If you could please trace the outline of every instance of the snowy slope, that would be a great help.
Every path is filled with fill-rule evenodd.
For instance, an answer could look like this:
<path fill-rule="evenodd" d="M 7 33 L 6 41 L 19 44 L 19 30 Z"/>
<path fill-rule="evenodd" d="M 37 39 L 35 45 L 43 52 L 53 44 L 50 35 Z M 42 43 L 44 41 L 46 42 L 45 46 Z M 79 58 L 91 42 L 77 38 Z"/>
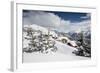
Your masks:
<path fill-rule="evenodd" d="M 43 54 L 38 52 L 34 53 L 23 53 L 23 62 L 26 63 L 39 62 L 47 62 L 60 61 L 68 61 L 81 60 L 85 60 L 90 59 L 90 58 L 78 56 L 76 56 L 73 54 L 71 53 L 76 49 L 72 47 L 71 47 L 60 42 L 56 41 L 56 45 L 58 49 L 58 51 L 54 53 L 52 52 L 47 53 L 49 54 Z"/>
<path fill-rule="evenodd" d="M 73 50 L 75 50 L 75 48 L 71 47 L 60 42 L 56 41 L 56 45 L 58 49 L 59 50 L 55 53 L 41 54 L 43 53 L 30 53 L 32 54 L 28 53 L 24 53 L 23 58 L 24 56 L 23 61 L 26 63 L 39 62 L 47 62 L 60 61 L 70 61 L 81 60 L 85 60 L 90 59 L 90 58 L 78 56 L 76 56 L 73 54 L 72 53 Z"/>
<path fill-rule="evenodd" d="M 25 53 L 24 51 L 23 56 L 23 60 L 25 63 L 32 62 L 40 62 L 55 61 L 66 61 L 71 60 L 69 61 L 74 60 L 81 60 L 90 59 L 86 57 L 77 56 L 71 53 L 75 50 L 77 50 L 77 49 L 68 45 L 56 40 L 52 38 L 52 40 L 54 40 L 56 44 L 54 45 L 59 49 L 55 52 L 50 52 L 46 54 L 41 53 L 37 52 L 31 53 Z M 24 28 L 28 29 L 26 28 L 30 27 L 34 30 L 38 30 L 42 31 L 42 33 L 48 34 L 48 29 L 45 28 L 34 24 L 32 25 L 28 26 L 30 25 L 25 25 Z M 29 42 L 30 42 L 30 41 L 24 38 L 22 39 L 24 39 L 23 42 L 23 47 L 27 47 Z M 23 32 L 23 36 L 25 37 L 29 37 L 28 38 L 30 37 L 26 35 L 26 32 Z M 51 31 L 50 31 L 52 35 L 57 35 L 55 32 Z M 72 41 L 70 40 L 69 40 L 70 42 Z M 72 43 L 73 45 L 73 42 Z"/>
<path fill-rule="evenodd" d="M 65 54 L 68 54 L 66 55 L 71 54 L 72 54 L 73 51 L 78 49 L 75 48 L 70 46 L 57 41 L 56 40 L 56 45 L 54 46 L 57 46 L 58 50 L 58 52 Z"/>

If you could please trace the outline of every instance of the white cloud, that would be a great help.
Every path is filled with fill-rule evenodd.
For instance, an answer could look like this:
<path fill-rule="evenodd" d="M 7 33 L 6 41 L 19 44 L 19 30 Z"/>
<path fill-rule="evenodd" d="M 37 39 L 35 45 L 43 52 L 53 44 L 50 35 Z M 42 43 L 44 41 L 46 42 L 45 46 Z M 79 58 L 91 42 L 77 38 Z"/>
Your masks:
<path fill-rule="evenodd" d="M 82 21 L 78 23 L 71 23 L 74 25 L 71 25 L 71 29 L 74 31 L 78 31 L 76 32 L 81 31 L 85 31 L 90 30 L 91 21 L 89 20 L 85 20 L 83 21 Z"/>
<path fill-rule="evenodd" d="M 85 16 L 79 18 L 86 19 L 91 17 L 91 14 L 89 13 L 87 13 L 86 16 Z"/>
<path fill-rule="evenodd" d="M 62 25 L 58 28 L 58 30 L 61 29 L 61 31 L 66 32 L 72 31 L 75 32 L 85 31 L 90 30 L 90 23 L 91 25 L 90 20 L 85 20 L 81 22 L 75 22 L 77 23 L 69 22 L 66 26 L 66 23 Z M 68 22 L 68 21 L 67 20 L 67 22 Z"/>
<path fill-rule="evenodd" d="M 52 13 L 47 13 L 47 12 L 39 12 L 39 11 L 34 11 L 33 12 L 31 11 L 28 16 L 29 16 L 23 19 L 27 19 L 24 21 L 24 24 L 27 24 L 28 22 L 31 22 L 29 24 L 36 24 L 47 27 L 46 26 L 49 26 L 49 27 L 55 27 L 55 26 L 59 26 L 60 24 L 59 24 L 61 19 L 60 17 Z M 26 21 L 27 20 L 27 21 Z"/>
<path fill-rule="evenodd" d="M 90 20 L 85 20 L 81 22 L 78 22 L 74 23 L 69 20 L 60 19 L 62 18 L 57 15 L 53 13 L 48 12 L 44 12 L 40 11 L 42 12 L 38 11 L 32 11 L 29 13 L 27 13 L 23 15 L 28 15 L 22 19 L 24 20 L 23 23 L 26 24 L 35 24 L 46 27 L 50 27 L 54 29 L 54 28 L 59 31 L 67 32 L 72 31 L 78 31 L 90 29 L 90 23 L 91 25 Z M 87 17 L 91 16 L 89 15 L 85 16 Z"/>

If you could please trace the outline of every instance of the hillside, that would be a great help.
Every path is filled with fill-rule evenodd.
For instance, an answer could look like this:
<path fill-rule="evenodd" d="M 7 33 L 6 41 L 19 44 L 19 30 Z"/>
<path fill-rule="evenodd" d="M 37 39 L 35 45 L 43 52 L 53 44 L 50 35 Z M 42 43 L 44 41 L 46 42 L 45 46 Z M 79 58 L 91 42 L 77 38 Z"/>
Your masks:
<path fill-rule="evenodd" d="M 26 30 L 29 28 L 31 28 L 34 33 L 34 35 L 32 33 L 33 38 L 35 36 L 36 37 L 34 41 L 32 41 L 32 37 L 30 35 L 26 35 L 28 34 L 24 31 L 23 34 L 23 49 L 27 47 L 27 48 L 30 47 L 29 44 L 30 43 L 32 44 L 32 42 L 36 41 L 38 43 L 34 43 L 33 45 L 35 45 L 35 47 L 32 46 L 31 49 L 31 50 L 37 49 L 41 48 L 40 49 L 40 50 L 37 51 L 35 50 L 35 52 L 27 53 L 28 52 L 23 52 L 23 61 L 26 62 L 37 62 L 52 61 L 60 61 L 75 60 L 83 60 L 88 59 L 90 58 L 79 56 L 77 56 L 71 52 L 75 51 L 73 50 L 77 50 L 77 49 L 73 47 L 61 42 L 54 38 L 52 37 L 60 37 L 53 31 L 49 31 L 49 35 L 52 35 L 47 39 L 45 38 L 48 36 L 44 37 L 46 36 L 43 36 L 48 34 L 48 29 L 44 27 L 36 25 L 37 24 L 32 24 L 34 25 L 26 25 L 24 26 L 24 30 Z M 45 45 L 44 42 L 46 43 L 47 42 L 48 44 L 48 41 L 47 40 L 51 41 L 49 43 L 50 44 Z M 56 51 L 55 52 L 51 51 L 54 50 L 56 47 Z M 39 45 L 38 47 L 37 44 L 42 44 L 42 46 Z M 71 40 L 67 38 L 69 42 L 70 41 L 71 42 Z M 43 46 L 49 47 L 47 49 Z M 43 39 L 46 41 L 41 41 Z M 50 45 L 53 45 L 51 48 Z M 42 34 L 42 35 L 40 34 L 41 32 Z M 73 46 L 73 43 L 71 43 L 72 44 Z M 42 49 L 42 53 L 41 51 Z M 40 32 L 37 32 L 38 31 Z M 41 37 L 43 38 L 40 38 Z M 39 48 L 36 48 L 37 47 Z"/>

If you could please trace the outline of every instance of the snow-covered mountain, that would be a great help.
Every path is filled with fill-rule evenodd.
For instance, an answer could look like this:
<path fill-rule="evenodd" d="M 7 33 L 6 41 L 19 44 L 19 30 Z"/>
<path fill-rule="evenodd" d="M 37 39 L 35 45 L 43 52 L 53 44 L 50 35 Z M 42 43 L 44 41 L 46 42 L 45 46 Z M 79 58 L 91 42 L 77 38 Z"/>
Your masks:
<path fill-rule="evenodd" d="M 81 34 L 85 37 L 89 39 L 91 38 L 91 31 L 89 30 L 84 30 L 86 31 L 74 32 L 76 31 L 71 31 L 66 34 L 68 35 L 74 40 L 78 40 L 80 38 L 80 34 Z"/>

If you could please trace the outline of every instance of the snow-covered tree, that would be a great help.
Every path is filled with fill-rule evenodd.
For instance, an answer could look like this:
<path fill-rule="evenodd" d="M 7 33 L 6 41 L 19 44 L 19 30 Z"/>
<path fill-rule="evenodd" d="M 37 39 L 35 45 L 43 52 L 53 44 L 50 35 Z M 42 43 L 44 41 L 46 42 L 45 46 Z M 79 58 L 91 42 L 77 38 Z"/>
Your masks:
<path fill-rule="evenodd" d="M 52 38 L 51 40 L 52 36 L 50 36 L 50 32 L 48 29 L 48 34 L 46 34 L 39 30 L 35 31 L 34 31 L 30 28 L 28 28 L 27 31 L 27 36 L 30 36 L 31 40 L 30 38 L 30 43 L 28 43 L 28 50 L 25 52 L 38 52 L 45 53 L 52 52 L 56 52 L 57 51 L 57 47 L 55 46 L 55 42 Z"/>
<path fill-rule="evenodd" d="M 75 54 L 81 56 L 91 57 L 91 39 L 87 39 L 84 34 L 84 32 L 80 32 L 82 33 L 79 33 L 78 37 L 79 36 L 77 43 L 78 44 L 78 48 L 77 46 L 78 51 L 74 51 Z"/>

